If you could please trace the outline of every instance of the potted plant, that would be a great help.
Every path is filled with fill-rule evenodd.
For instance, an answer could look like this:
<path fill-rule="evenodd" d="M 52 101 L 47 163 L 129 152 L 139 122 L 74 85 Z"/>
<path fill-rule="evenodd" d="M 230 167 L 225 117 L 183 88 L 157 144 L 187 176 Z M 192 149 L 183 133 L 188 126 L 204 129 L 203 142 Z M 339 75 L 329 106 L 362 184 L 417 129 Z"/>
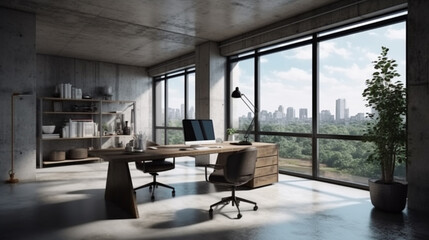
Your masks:
<path fill-rule="evenodd" d="M 237 130 L 233 128 L 227 128 L 226 133 L 227 131 L 228 141 L 235 141 L 235 137 L 237 132 Z"/>
<path fill-rule="evenodd" d="M 371 108 L 376 111 L 367 114 L 371 120 L 368 124 L 364 136 L 365 140 L 373 142 L 375 147 L 367 160 L 378 164 L 381 169 L 381 179 L 375 180 L 370 178 L 369 183 L 370 196 L 372 204 L 378 209 L 394 212 L 402 211 L 405 207 L 407 194 L 407 184 L 395 181 L 394 176 L 395 166 L 399 163 L 406 162 L 406 142 L 407 138 L 405 121 L 406 111 L 406 90 L 403 83 L 399 81 L 393 81 L 394 78 L 400 76 L 396 70 L 397 65 L 396 61 L 387 57 L 389 49 L 382 46 L 382 51 L 377 60 L 373 62 L 375 70 L 372 75 L 372 79 L 367 79 L 366 84 L 367 88 L 363 91 L 363 96 L 367 102 L 366 106 Z"/>

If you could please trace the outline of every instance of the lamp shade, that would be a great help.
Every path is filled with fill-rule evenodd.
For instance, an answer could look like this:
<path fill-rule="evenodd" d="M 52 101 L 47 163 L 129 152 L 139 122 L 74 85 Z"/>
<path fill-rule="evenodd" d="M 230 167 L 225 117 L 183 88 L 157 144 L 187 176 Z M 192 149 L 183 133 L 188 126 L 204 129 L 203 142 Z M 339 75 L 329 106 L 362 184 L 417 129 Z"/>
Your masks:
<path fill-rule="evenodd" d="M 241 98 L 242 95 L 241 92 L 240 92 L 238 87 L 236 87 L 236 89 L 232 92 L 231 97 L 234 98 Z"/>

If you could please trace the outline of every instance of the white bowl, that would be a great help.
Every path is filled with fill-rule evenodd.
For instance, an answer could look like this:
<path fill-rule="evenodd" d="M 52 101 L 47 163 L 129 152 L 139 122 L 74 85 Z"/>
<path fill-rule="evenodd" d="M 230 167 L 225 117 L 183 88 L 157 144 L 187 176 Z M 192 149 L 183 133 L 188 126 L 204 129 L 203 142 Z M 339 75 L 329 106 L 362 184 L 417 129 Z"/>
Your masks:
<path fill-rule="evenodd" d="M 55 129 L 55 125 L 44 125 L 43 127 L 42 125 L 42 130 L 44 134 L 50 134 L 54 133 Z"/>

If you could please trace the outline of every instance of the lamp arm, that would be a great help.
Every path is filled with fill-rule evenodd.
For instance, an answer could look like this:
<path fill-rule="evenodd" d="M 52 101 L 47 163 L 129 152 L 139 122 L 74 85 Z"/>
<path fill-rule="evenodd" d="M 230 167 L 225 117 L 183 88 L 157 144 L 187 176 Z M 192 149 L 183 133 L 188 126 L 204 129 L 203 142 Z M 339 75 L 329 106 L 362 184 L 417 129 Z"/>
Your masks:
<path fill-rule="evenodd" d="M 251 123 L 250 123 L 244 136 L 245 141 L 248 142 L 249 134 L 254 122 L 255 116 L 255 110 L 257 113 L 257 110 L 255 106 L 252 103 L 245 95 L 246 94 L 241 94 L 242 97 L 244 96 L 244 97 L 247 101 L 247 102 L 242 98 L 241 97 L 242 100 L 254 115 L 254 117 L 252 119 Z"/>
<path fill-rule="evenodd" d="M 248 142 L 248 140 L 251 127 L 252 128 L 254 121 L 255 118 L 253 116 L 251 123 L 249 125 L 249 127 L 248 127 L 246 132 L 244 136 L 246 142 Z"/>
<path fill-rule="evenodd" d="M 247 102 L 243 100 L 245 99 L 241 98 L 242 100 L 246 105 L 252 112 L 252 113 L 256 114 L 255 113 L 254 111 L 255 107 L 252 103 L 245 95 L 245 94 L 240 95 L 243 96 L 246 98 Z M 249 104 L 252 106 L 251 108 L 249 105 Z"/>

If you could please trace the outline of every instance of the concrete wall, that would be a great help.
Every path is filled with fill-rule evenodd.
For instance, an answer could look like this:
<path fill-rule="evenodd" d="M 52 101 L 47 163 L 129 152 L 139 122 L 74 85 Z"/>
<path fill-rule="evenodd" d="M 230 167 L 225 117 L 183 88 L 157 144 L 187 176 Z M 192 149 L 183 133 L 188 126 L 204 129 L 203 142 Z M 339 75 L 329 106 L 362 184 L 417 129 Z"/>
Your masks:
<path fill-rule="evenodd" d="M 36 81 L 35 76 L 36 60 L 35 37 L 35 15 L 30 13 L 22 12 L 8 9 L 0 8 L 0 103 L 0 121 L 1 125 L 0 130 L 0 180 L 6 180 L 10 178 L 8 173 L 11 168 L 12 147 L 11 142 L 12 136 L 11 132 L 12 126 L 11 109 L 12 97 L 12 93 L 23 93 L 34 94 L 21 97 L 18 96 L 14 98 L 15 113 L 14 115 L 15 129 L 14 153 L 15 177 L 22 181 L 31 180 L 35 179 L 36 150 L 36 137 L 35 133 L 36 129 L 35 100 L 34 96 Z"/>
<path fill-rule="evenodd" d="M 225 134 L 225 86 L 226 58 L 220 55 L 217 43 L 213 42 L 207 42 L 198 46 L 197 45 L 195 61 L 196 59 L 196 118 L 205 119 L 212 119 L 214 123 L 215 133 L 216 137 L 224 138 Z"/>
<path fill-rule="evenodd" d="M 221 56 L 220 55 L 217 43 L 213 42 L 207 42 L 198 46 L 197 46 L 195 55 L 196 77 L 196 91 L 195 95 L 196 99 L 196 118 L 203 119 L 212 119 L 216 138 L 220 138 L 224 139 L 225 135 L 225 121 L 226 116 L 225 107 L 225 86 L 226 58 Z M 196 165 L 203 165 L 215 161 L 217 155 L 212 154 L 208 156 L 200 156 L 196 157 Z"/>
<path fill-rule="evenodd" d="M 6 180 L 10 178 L 8 173 L 11 168 L 11 138 L 11 124 L 13 116 L 15 134 L 14 149 L 15 177 L 22 181 L 28 181 L 35 180 L 37 139 L 36 134 L 37 119 L 36 108 L 36 97 L 54 96 L 54 86 L 60 83 L 70 83 L 74 86 L 78 87 L 95 98 L 100 96 L 99 88 L 108 85 L 113 86 L 113 100 L 136 100 L 136 130 L 145 132 L 151 138 L 152 130 L 152 91 L 151 80 L 148 76 L 145 68 L 93 61 L 44 55 L 36 55 L 35 42 L 35 14 L 0 8 L 0 45 L 1 49 L 0 60 L 0 99 L 3 104 L 0 105 L 1 130 L 0 139 L 0 179 Z M 14 97 L 15 114 L 11 116 L 12 93 L 26 93 Z"/>
<path fill-rule="evenodd" d="M 152 87 L 151 78 L 147 77 L 146 68 L 101 62 L 46 55 L 37 55 L 37 97 L 52 97 L 55 93 L 55 86 L 61 83 L 70 83 L 75 87 L 82 89 L 83 94 L 88 94 L 94 99 L 103 99 L 103 92 L 102 90 L 104 86 L 111 86 L 113 90 L 112 100 L 127 100 L 136 101 L 136 132 L 143 132 L 150 138 L 152 138 Z M 80 141 L 54 142 L 43 142 L 43 155 L 46 156 L 51 150 L 66 150 L 76 147 L 88 147 L 94 143 Z M 103 141 L 103 148 L 115 146 L 120 142 L 124 144 L 131 139 L 112 139 Z M 58 116 L 60 124 L 62 116 Z"/>
<path fill-rule="evenodd" d="M 56 85 L 62 83 L 70 83 L 74 86 L 82 89 L 83 93 L 86 93 L 96 99 L 102 99 L 102 94 L 100 89 L 105 86 L 112 86 L 113 90 L 112 100 L 132 100 L 136 101 L 136 121 L 137 131 L 142 131 L 151 137 L 152 121 L 152 85 L 151 80 L 148 76 L 145 68 L 140 67 L 93 61 L 46 55 L 37 55 L 37 85 L 36 89 L 38 97 L 46 97 L 53 96 Z"/>
<path fill-rule="evenodd" d="M 429 110 L 428 106 L 429 100 L 429 46 L 428 42 L 429 36 L 429 19 L 427 16 L 427 9 L 429 9 L 429 1 L 425 0 L 414 0 L 409 1 L 408 10 L 407 35 L 407 65 L 408 99 L 408 127 L 409 157 L 408 180 L 409 184 L 408 201 L 408 207 L 412 209 L 429 212 L 429 134 Z"/>

